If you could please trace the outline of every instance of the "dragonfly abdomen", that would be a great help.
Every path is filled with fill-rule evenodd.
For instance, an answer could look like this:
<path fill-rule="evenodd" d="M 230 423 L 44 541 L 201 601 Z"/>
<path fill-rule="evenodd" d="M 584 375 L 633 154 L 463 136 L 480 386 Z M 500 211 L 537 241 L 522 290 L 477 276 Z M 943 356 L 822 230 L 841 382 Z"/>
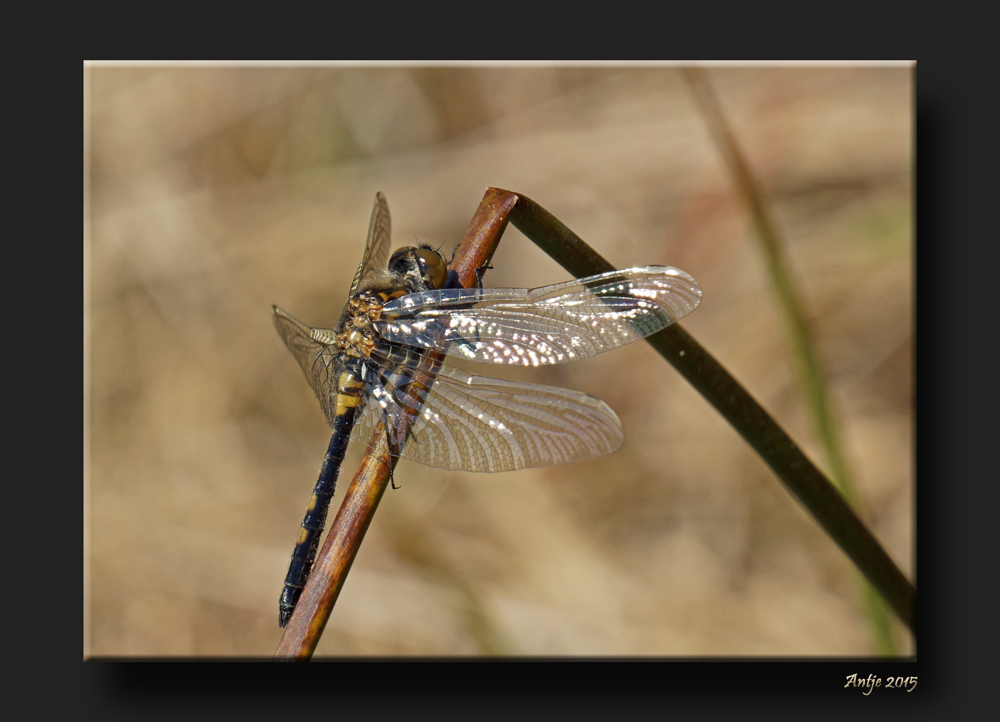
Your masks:
<path fill-rule="evenodd" d="M 290 619 L 316 559 L 320 539 L 324 530 L 330 504 L 334 495 L 339 471 L 345 456 L 364 384 L 360 379 L 361 359 L 351 359 L 338 381 L 338 391 L 334 400 L 335 415 L 333 421 L 333 434 L 292 554 L 292 558 L 279 602 L 279 625 L 284 628 Z"/>

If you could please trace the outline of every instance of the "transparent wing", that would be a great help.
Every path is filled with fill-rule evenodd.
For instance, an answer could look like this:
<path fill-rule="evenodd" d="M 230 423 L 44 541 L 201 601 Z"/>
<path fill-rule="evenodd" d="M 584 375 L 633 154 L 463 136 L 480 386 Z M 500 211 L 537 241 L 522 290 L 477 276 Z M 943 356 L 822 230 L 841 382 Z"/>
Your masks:
<path fill-rule="evenodd" d="M 438 349 L 446 347 L 451 355 L 476 361 L 501 364 L 546 365 L 587 357 L 626 345 L 670 325 L 695 309 L 701 300 L 701 289 L 693 277 L 678 269 L 659 265 L 611 272 L 535 289 L 458 289 L 429 291 L 402 296 L 385 305 L 379 332 L 385 341 L 416 347 Z"/>
<path fill-rule="evenodd" d="M 335 400 L 337 389 L 337 380 L 342 369 L 332 344 L 334 337 L 332 332 L 326 329 L 314 329 L 299 321 L 276 305 L 273 308 L 273 322 L 280 336 L 299 364 L 322 407 L 328 423 L 332 427 L 335 414 Z"/>
<path fill-rule="evenodd" d="M 362 282 L 372 275 L 386 268 L 390 250 L 391 221 L 386 200 L 380 191 L 376 196 L 371 218 L 364 256 L 352 283 L 349 297 L 353 297 L 357 293 Z"/>
<path fill-rule="evenodd" d="M 392 359 L 382 359 L 369 380 L 369 396 L 354 431 L 366 444 L 380 421 L 388 418 L 393 440 L 404 449 L 401 457 L 433 467 L 478 472 L 494 472 L 564 464 L 596 458 L 618 450 L 623 440 L 623 429 L 614 411 L 600 399 L 567 389 L 505 381 L 468 374 L 443 363 L 433 383 L 409 361 L 400 362 L 406 351 L 391 348 Z M 399 422 L 406 408 L 418 412 L 411 424 L 409 440 L 405 439 L 406 425 Z"/>

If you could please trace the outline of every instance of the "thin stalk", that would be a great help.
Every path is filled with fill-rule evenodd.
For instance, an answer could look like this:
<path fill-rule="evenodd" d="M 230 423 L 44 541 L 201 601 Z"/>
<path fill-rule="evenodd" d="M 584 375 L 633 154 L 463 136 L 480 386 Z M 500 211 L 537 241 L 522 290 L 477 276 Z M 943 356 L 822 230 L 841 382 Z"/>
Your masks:
<path fill-rule="evenodd" d="M 872 583 L 906 625 L 913 628 L 915 590 L 846 503 L 843 498 L 753 398 L 708 353 L 676 323 L 647 339 L 743 436 Z M 376 429 L 356 475 L 347 492 L 274 658 L 282 660 L 308 660 L 312 655 L 389 479 L 389 455 L 384 432 Z M 580 278 L 612 270 L 612 266 L 549 212 L 525 196 L 489 187 L 451 264 L 466 288 L 475 284 L 477 269 L 484 271 L 509 220 L 569 272 Z M 440 354 L 425 355 L 428 372 L 440 361 Z"/>
<path fill-rule="evenodd" d="M 647 338 L 648 342 L 670 363 L 712 404 L 773 470 L 789 492 L 804 506 L 855 564 L 906 626 L 913 630 L 915 589 L 837 490 L 751 395 L 703 348 L 678 323 Z M 614 270 L 613 266 L 552 214 L 525 196 L 517 195 L 517 204 L 510 218 L 511 223 L 564 268 L 578 278 Z"/>
<path fill-rule="evenodd" d="M 828 383 L 811 337 L 801 293 L 790 270 L 784 250 L 785 244 L 772 217 L 762 189 L 727 123 L 723 112 L 704 71 L 699 68 L 683 68 L 683 72 L 712 137 L 725 158 L 738 193 L 749 214 L 784 317 L 793 354 L 797 362 L 801 384 L 806 395 L 806 400 L 832 472 L 833 481 L 847 500 L 862 516 L 866 516 L 862 501 L 855 488 L 841 442 Z M 885 609 L 876 596 L 870 594 L 864 581 L 859 579 L 859 593 L 864 600 L 877 649 L 884 655 L 898 654 Z"/>

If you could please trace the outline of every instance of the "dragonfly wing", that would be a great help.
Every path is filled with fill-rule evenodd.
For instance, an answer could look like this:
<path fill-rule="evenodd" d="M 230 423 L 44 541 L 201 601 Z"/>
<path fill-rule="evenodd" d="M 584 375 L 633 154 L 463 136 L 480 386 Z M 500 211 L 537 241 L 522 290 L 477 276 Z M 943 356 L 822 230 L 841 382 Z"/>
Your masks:
<path fill-rule="evenodd" d="M 393 349 L 395 360 L 382 365 L 355 430 L 366 442 L 380 421 L 387 418 L 396 444 L 403 447 L 403 458 L 438 468 L 479 472 L 494 472 L 564 464 L 596 458 L 617 451 L 623 440 L 623 429 L 614 411 L 600 399 L 567 389 L 506 381 L 469 374 L 442 363 L 433 382 L 411 362 L 398 362 L 405 350 Z M 416 413 L 410 424 L 409 439 L 405 439 L 406 426 L 398 421 L 406 409 Z"/>
<path fill-rule="evenodd" d="M 429 291 L 403 296 L 386 304 L 379 330 L 385 341 L 424 348 L 448 348 L 448 354 L 479 362 L 538 366 L 592 356 L 627 344 L 660 330 L 692 312 L 701 300 L 701 289 L 693 277 L 678 268 L 651 266 L 607 273 L 535 289 L 457 289 Z"/>
<path fill-rule="evenodd" d="M 337 356 L 337 350 L 333 343 L 335 337 L 332 331 L 325 329 L 314 329 L 299 321 L 277 306 L 273 306 L 273 321 L 280 336 L 299 364 L 322 407 L 328 423 L 332 428 L 335 415 L 337 381 L 342 369 L 342 365 Z"/>
<path fill-rule="evenodd" d="M 353 281 L 348 298 L 352 297 L 357 293 L 362 282 L 374 274 L 386 268 L 390 250 L 391 221 L 386 199 L 380 191 L 376 196 L 370 223 L 364 256 Z"/>

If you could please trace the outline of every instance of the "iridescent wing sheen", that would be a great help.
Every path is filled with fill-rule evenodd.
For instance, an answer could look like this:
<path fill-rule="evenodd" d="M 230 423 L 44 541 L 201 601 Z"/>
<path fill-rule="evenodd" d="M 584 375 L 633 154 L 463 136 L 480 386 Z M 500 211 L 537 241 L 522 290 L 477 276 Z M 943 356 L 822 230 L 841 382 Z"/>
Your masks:
<path fill-rule="evenodd" d="M 332 331 L 325 329 L 317 329 L 309 327 L 275 305 L 273 309 L 273 319 L 276 329 L 284 342 L 298 362 L 322 407 L 328 423 L 332 427 L 335 414 L 335 404 L 337 389 L 337 381 L 343 367 L 337 355 L 337 348 L 333 346 L 334 336 Z"/>
<path fill-rule="evenodd" d="M 385 197 L 380 191 L 376 196 L 371 218 L 365 252 L 351 286 L 349 298 L 354 296 L 363 282 L 371 276 L 385 269 L 389 258 L 390 246 L 391 224 L 389 212 Z"/>
<path fill-rule="evenodd" d="M 419 348 L 440 349 L 446 346 L 450 355 L 475 361 L 500 364 L 539 365 L 558 363 L 591 356 L 628 344 L 668 326 L 694 310 L 701 300 L 701 290 L 694 278 L 678 268 L 651 266 L 611 272 L 535 289 L 457 289 L 429 291 L 405 295 L 386 304 L 378 328 L 382 340 Z"/>
<path fill-rule="evenodd" d="M 411 361 L 406 350 L 386 344 L 379 352 L 387 354 L 369 367 L 367 383 L 369 394 L 354 433 L 367 444 L 380 421 L 388 420 L 392 442 L 403 449 L 402 457 L 425 465 L 447 469 L 480 472 L 495 472 L 563 464 L 596 458 L 617 451 L 623 440 L 623 429 L 614 411 L 600 399 L 567 389 L 506 381 L 469 374 L 442 362 L 433 381 Z M 406 409 L 416 413 L 408 429 L 401 420 Z"/>

